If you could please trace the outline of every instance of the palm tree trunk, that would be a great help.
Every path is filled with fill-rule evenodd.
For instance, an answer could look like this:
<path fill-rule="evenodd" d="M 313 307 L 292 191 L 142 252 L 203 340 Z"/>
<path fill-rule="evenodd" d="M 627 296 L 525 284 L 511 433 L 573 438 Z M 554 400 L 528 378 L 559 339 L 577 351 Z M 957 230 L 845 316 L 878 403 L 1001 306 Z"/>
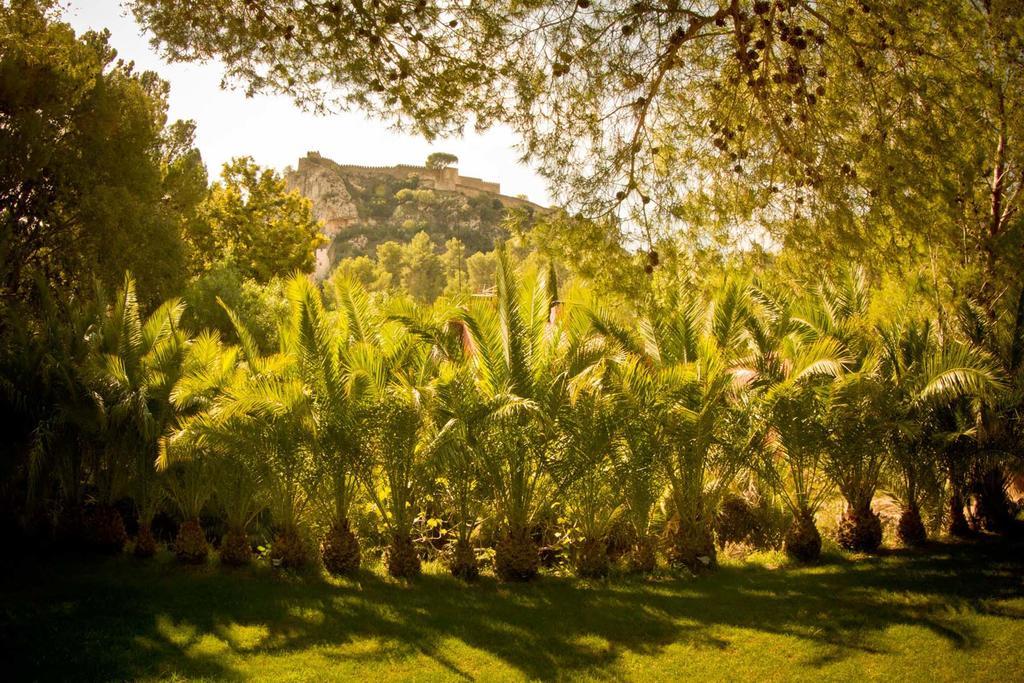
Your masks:
<path fill-rule="evenodd" d="M 962 477 L 958 476 L 958 472 L 954 461 L 951 457 L 947 463 L 947 474 L 951 492 L 949 503 L 949 509 L 948 532 L 951 536 L 964 538 L 973 534 L 964 512 L 964 505 L 962 481 Z"/>
<path fill-rule="evenodd" d="M 391 576 L 398 578 L 415 578 L 421 574 L 421 562 L 409 533 L 396 532 L 392 535 L 387 557 L 388 571 Z"/>
<path fill-rule="evenodd" d="M 127 540 L 127 535 L 123 518 L 115 506 L 107 504 L 101 504 L 93 508 L 87 516 L 87 526 L 90 543 L 93 548 L 102 552 L 114 554 L 121 552 Z"/>
<path fill-rule="evenodd" d="M 656 547 L 657 547 L 656 539 L 649 534 L 638 534 L 638 537 L 631 551 L 629 561 L 629 567 L 632 572 L 648 574 L 655 570 L 657 563 Z"/>
<path fill-rule="evenodd" d="M 294 526 L 286 526 L 279 531 L 272 544 L 270 556 L 272 564 L 284 568 L 303 568 L 309 563 L 309 550 L 298 529 Z"/>
<path fill-rule="evenodd" d="M 972 531 L 964 513 L 964 503 L 963 498 L 959 491 L 954 490 L 950 497 L 949 506 L 949 514 L 948 533 L 952 536 L 964 538 L 972 535 Z"/>
<path fill-rule="evenodd" d="M 578 576 L 585 578 L 605 578 L 609 572 L 609 561 L 606 542 L 600 538 L 589 537 L 584 539 L 577 550 L 575 558 L 575 571 Z"/>
<path fill-rule="evenodd" d="M 452 575 L 464 581 L 474 581 L 479 575 L 479 569 L 475 553 L 468 539 L 460 535 L 451 551 L 448 563 L 448 568 Z"/>
<path fill-rule="evenodd" d="M 139 558 L 149 558 L 155 555 L 157 548 L 157 544 L 152 532 L 151 520 L 140 519 L 134 547 L 134 555 Z"/>
<path fill-rule="evenodd" d="M 922 520 L 919 508 L 915 500 L 911 499 L 909 503 L 903 508 L 898 524 L 897 531 L 900 541 L 905 545 L 909 546 L 922 545 L 927 539 L 927 532 Z"/>
<path fill-rule="evenodd" d="M 677 567 L 684 567 L 695 573 L 705 572 L 717 568 L 717 557 L 713 530 L 709 520 L 699 517 L 693 518 L 689 516 L 678 518 L 666 526 L 666 554 L 670 565 Z"/>
<path fill-rule="evenodd" d="M 803 508 L 797 514 L 784 539 L 784 550 L 788 555 L 801 562 L 811 562 L 817 560 L 821 554 L 821 537 L 815 523 L 813 513 Z"/>
<path fill-rule="evenodd" d="M 192 518 L 183 522 L 180 527 L 174 544 L 177 557 L 182 562 L 190 564 L 200 564 L 206 561 L 209 549 L 199 518 Z"/>
<path fill-rule="evenodd" d="M 879 515 L 873 512 L 869 503 L 856 506 L 848 505 L 841 518 L 838 529 L 838 540 L 841 547 L 854 552 L 875 552 L 880 547 L 882 539 L 882 527 Z"/>
<path fill-rule="evenodd" d="M 349 519 L 334 522 L 321 544 L 321 555 L 324 565 L 328 572 L 334 575 L 353 575 L 359 570 L 361 563 L 361 551 L 357 537 L 351 529 Z"/>
<path fill-rule="evenodd" d="M 230 566 L 242 566 L 248 564 L 252 558 L 252 548 L 246 529 L 236 525 L 228 528 L 221 542 L 220 551 L 220 563 Z"/>
<path fill-rule="evenodd" d="M 537 575 L 539 567 L 538 548 L 531 537 L 527 528 L 523 527 L 509 528 L 505 536 L 499 541 L 495 549 L 495 566 L 498 576 L 504 581 L 529 581 Z"/>
<path fill-rule="evenodd" d="M 1011 526 L 1012 516 L 1010 510 L 1010 501 L 1006 493 L 1006 480 L 1004 472 L 1000 467 L 996 466 L 985 471 L 976 483 L 978 506 L 978 515 L 986 530 L 994 532 L 1003 532 Z"/>

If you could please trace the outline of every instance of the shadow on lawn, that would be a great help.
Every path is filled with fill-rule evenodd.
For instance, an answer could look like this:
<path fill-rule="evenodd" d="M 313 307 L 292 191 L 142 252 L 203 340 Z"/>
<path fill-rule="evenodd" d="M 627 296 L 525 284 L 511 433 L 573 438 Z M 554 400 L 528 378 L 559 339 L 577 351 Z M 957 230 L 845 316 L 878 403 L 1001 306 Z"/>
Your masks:
<path fill-rule="evenodd" d="M 557 672 L 613 676 L 621 653 L 655 654 L 672 642 L 727 651 L 732 644 L 717 634 L 724 626 L 792 636 L 819 643 L 819 655 L 803 664 L 816 667 L 858 651 L 879 652 L 879 632 L 898 624 L 925 627 L 960 649 L 977 646 L 976 636 L 956 614 L 963 609 L 1018 619 L 1024 617 L 989 602 L 1024 594 L 1020 578 L 1024 565 L 1021 541 L 989 540 L 968 545 L 934 544 L 922 551 L 895 551 L 854 561 L 841 559 L 811 568 L 771 570 L 753 565 L 725 567 L 712 576 L 694 580 L 634 581 L 583 584 L 550 576 L 528 586 L 504 586 L 487 579 L 468 587 L 442 576 L 426 576 L 406 586 L 366 573 L 350 583 L 279 577 L 259 568 L 232 574 L 214 567 L 192 570 L 164 564 L 137 565 L 128 558 L 53 563 L 34 570 L 23 591 L 6 582 L 2 593 L 13 598 L 0 620 L 11 632 L 4 638 L 31 678 L 117 679 L 166 674 L 223 678 L 242 677 L 223 655 L 225 648 L 246 654 L 279 654 L 324 646 L 323 653 L 346 661 L 396 659 L 422 652 L 455 675 L 470 676 L 444 653 L 452 638 L 494 656 L 531 678 L 550 678 Z M 351 652 L 326 649 L 351 644 Z"/>

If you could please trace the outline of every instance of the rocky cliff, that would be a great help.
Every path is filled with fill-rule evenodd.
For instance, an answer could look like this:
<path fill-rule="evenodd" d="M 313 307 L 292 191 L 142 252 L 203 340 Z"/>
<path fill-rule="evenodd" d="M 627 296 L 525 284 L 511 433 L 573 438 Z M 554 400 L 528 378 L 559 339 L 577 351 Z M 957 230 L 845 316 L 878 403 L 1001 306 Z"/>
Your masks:
<path fill-rule="evenodd" d="M 499 184 L 461 175 L 456 168 L 432 168 L 403 165 L 384 167 L 369 167 L 338 164 L 313 151 L 300 160 L 296 169 L 288 169 L 284 177 L 290 189 L 297 190 L 311 200 L 316 217 L 323 222 L 327 245 L 317 252 L 316 277 L 325 278 L 335 263 L 342 258 L 361 255 L 372 256 L 377 245 L 388 240 L 405 241 L 421 230 L 428 232 L 438 245 L 457 237 L 466 244 L 468 253 L 492 249 L 495 240 L 507 236 L 502 224 L 509 209 L 520 210 L 528 216 L 544 212 L 544 208 L 525 199 L 501 194 Z"/>

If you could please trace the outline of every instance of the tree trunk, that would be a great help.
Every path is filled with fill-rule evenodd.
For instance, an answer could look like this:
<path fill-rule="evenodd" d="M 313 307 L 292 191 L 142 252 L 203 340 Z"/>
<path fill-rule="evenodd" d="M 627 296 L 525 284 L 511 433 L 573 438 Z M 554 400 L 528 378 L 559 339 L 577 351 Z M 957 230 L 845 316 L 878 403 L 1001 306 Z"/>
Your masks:
<path fill-rule="evenodd" d="M 963 538 L 970 537 L 973 533 L 964 513 L 964 504 L 962 496 L 959 492 L 955 491 L 950 496 L 949 508 L 950 516 L 948 526 L 948 532 L 951 536 Z"/>
<path fill-rule="evenodd" d="M 1012 518 L 1009 498 L 1006 492 L 1006 480 L 1002 468 L 994 467 L 987 470 L 976 484 L 978 506 L 977 511 L 979 517 L 986 530 L 994 532 L 1004 532 L 1011 526 Z"/>
<path fill-rule="evenodd" d="M 607 550 L 607 543 L 601 538 L 585 538 L 577 550 L 575 558 L 575 573 L 581 578 L 603 578 L 608 575 L 610 565 Z"/>
<path fill-rule="evenodd" d="M 387 559 L 388 571 L 391 576 L 398 578 L 404 578 L 408 579 L 418 577 L 421 573 L 421 563 L 411 538 L 409 534 L 393 534 L 388 548 Z"/>
<path fill-rule="evenodd" d="M 116 554 L 122 551 L 127 540 L 127 535 L 123 519 L 119 511 L 113 505 L 98 505 L 87 515 L 87 526 L 90 545 L 95 549 L 105 553 Z"/>
<path fill-rule="evenodd" d="M 655 538 L 650 535 L 643 535 L 638 538 L 631 551 L 629 561 L 630 572 L 649 574 L 655 570 L 657 561 L 656 552 L 656 543 Z"/>
<path fill-rule="evenodd" d="M 500 579 L 507 582 L 532 580 L 537 575 L 539 567 L 539 560 L 538 549 L 526 528 L 509 529 L 505 536 L 497 543 L 495 550 L 495 569 Z"/>
<path fill-rule="evenodd" d="M 448 568 L 452 575 L 464 581 L 473 581 L 477 579 L 479 575 L 479 569 L 474 550 L 467 539 L 460 537 L 452 547 L 450 553 L 448 560 Z"/>
<path fill-rule="evenodd" d="M 791 557 L 801 562 L 811 562 L 820 558 L 822 541 L 820 534 L 816 527 L 813 515 L 807 511 L 802 511 L 797 514 L 784 539 L 784 550 Z"/>
<path fill-rule="evenodd" d="M 181 523 L 174 545 L 176 555 L 181 562 L 192 564 L 200 564 L 206 561 L 209 549 L 199 518 L 193 518 Z"/>
<path fill-rule="evenodd" d="M 251 562 L 253 553 L 248 535 L 244 529 L 238 528 L 229 528 L 222 539 L 220 549 L 220 560 L 222 564 L 229 566 L 242 566 Z"/>
<path fill-rule="evenodd" d="M 55 535 L 58 545 L 66 549 L 82 550 L 88 546 L 88 537 L 85 514 L 81 505 L 77 503 L 67 504 L 60 510 L 55 529 Z"/>
<path fill-rule="evenodd" d="M 840 521 L 837 534 L 839 545 L 847 550 L 855 552 L 876 552 L 882 543 L 882 527 L 879 515 L 873 512 L 869 504 L 855 509 L 849 505 L 845 510 Z"/>
<path fill-rule="evenodd" d="M 140 520 L 134 547 L 134 555 L 139 558 L 149 558 L 155 555 L 157 548 L 156 541 L 152 533 L 151 522 Z"/>
<path fill-rule="evenodd" d="M 270 556 L 272 564 L 284 568 L 303 568 L 309 563 L 310 555 L 309 550 L 297 528 L 291 527 L 280 530 L 271 546 Z"/>
<path fill-rule="evenodd" d="M 919 509 L 916 503 L 912 501 L 903 508 L 898 524 L 897 531 L 900 541 L 907 546 L 914 546 L 923 544 L 927 539 L 927 532 L 922 520 Z"/>
<path fill-rule="evenodd" d="M 321 544 L 321 555 L 325 568 L 333 575 L 353 575 L 359 570 L 361 563 L 361 552 L 358 540 L 351 528 L 349 521 L 346 519 L 339 522 L 334 522 Z"/>
<path fill-rule="evenodd" d="M 665 543 L 666 554 L 669 564 L 675 567 L 684 567 L 695 573 L 709 571 L 717 568 L 717 559 L 713 531 L 709 522 L 701 519 L 675 519 L 666 526 L 665 535 Z"/>

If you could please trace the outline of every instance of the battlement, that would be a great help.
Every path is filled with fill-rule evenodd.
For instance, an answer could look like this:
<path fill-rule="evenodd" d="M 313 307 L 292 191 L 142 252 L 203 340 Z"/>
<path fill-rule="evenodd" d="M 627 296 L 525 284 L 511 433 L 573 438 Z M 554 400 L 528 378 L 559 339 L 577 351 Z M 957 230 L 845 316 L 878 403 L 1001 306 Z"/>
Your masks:
<path fill-rule="evenodd" d="M 298 168 L 299 173 L 311 171 L 315 168 L 328 168 L 339 173 L 353 175 L 385 175 L 400 179 L 404 179 L 413 176 L 419 177 L 424 186 L 441 191 L 458 192 L 472 196 L 483 194 L 499 195 L 503 199 L 516 200 L 516 203 L 523 203 L 522 199 L 510 198 L 501 195 L 500 183 L 486 181 L 480 178 L 459 175 L 457 167 L 434 169 L 418 165 L 399 164 L 392 166 L 377 166 L 346 164 L 340 164 L 324 157 L 319 152 L 311 151 L 299 161 Z"/>

